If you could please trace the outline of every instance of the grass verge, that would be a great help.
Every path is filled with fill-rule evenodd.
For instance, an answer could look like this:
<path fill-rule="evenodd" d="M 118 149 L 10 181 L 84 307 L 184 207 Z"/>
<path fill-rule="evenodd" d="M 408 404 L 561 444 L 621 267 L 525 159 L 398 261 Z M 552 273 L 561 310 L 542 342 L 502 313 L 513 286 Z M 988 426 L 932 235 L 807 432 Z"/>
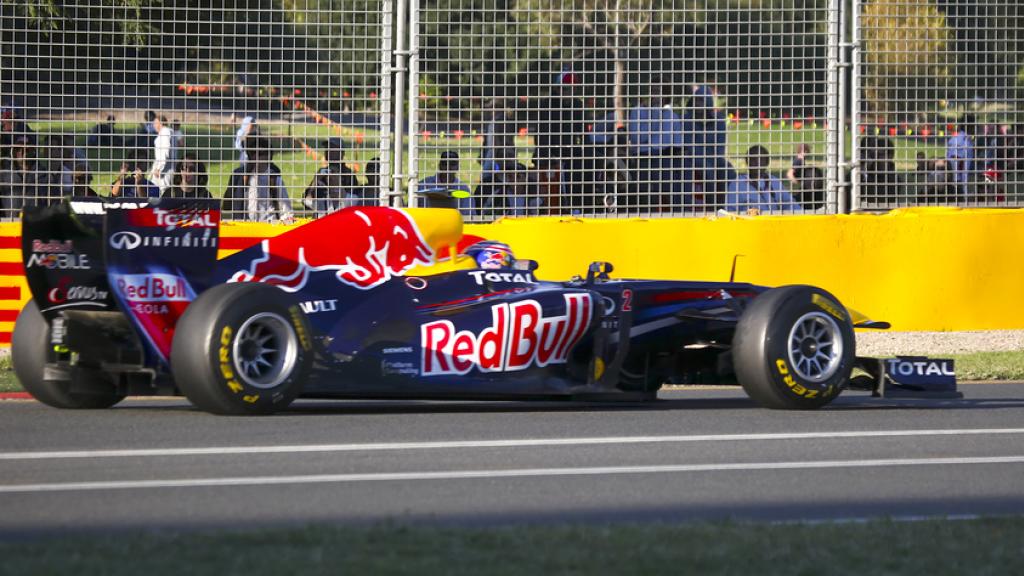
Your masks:
<path fill-rule="evenodd" d="M 958 381 L 996 380 L 1015 381 L 1024 381 L 1024 351 L 1011 351 L 1007 352 L 982 352 L 950 356 L 955 360 L 955 369 Z M 10 356 L 2 356 L 0 360 L 0 392 L 16 392 L 24 390 L 15 377 L 11 365 Z"/>
<path fill-rule="evenodd" d="M 955 370 L 958 380 L 1024 380 L 1024 351 L 1009 351 L 1007 352 L 986 352 L 958 355 L 954 355 L 955 365 Z"/>
<path fill-rule="evenodd" d="M 19 392 L 24 390 L 16 378 L 13 372 L 10 355 L 0 356 L 0 393 L 7 392 Z"/>
<path fill-rule="evenodd" d="M 476 529 L 386 525 L 365 528 L 327 526 L 239 533 L 153 533 L 76 537 L 0 544 L 3 574 L 37 574 L 175 575 L 187 572 L 194 575 L 361 574 L 446 574 L 455 575 L 719 573 L 771 575 L 898 574 L 937 576 L 967 574 L 1024 574 L 1024 518 L 995 518 L 974 520 L 803 524 L 723 523 L 524 526 Z"/>

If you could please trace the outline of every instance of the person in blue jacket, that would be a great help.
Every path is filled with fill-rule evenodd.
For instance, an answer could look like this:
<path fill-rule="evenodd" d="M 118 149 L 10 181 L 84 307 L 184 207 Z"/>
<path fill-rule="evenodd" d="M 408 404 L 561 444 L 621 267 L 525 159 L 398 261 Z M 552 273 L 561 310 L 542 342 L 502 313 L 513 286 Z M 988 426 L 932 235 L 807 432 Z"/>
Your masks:
<path fill-rule="evenodd" d="M 798 204 L 779 178 L 768 172 L 769 156 L 768 150 L 763 145 L 754 145 L 748 151 L 746 159 L 748 167 L 748 174 L 740 175 L 729 185 L 726 196 L 726 209 L 733 212 L 750 212 L 764 214 L 792 213 L 801 210 Z"/>

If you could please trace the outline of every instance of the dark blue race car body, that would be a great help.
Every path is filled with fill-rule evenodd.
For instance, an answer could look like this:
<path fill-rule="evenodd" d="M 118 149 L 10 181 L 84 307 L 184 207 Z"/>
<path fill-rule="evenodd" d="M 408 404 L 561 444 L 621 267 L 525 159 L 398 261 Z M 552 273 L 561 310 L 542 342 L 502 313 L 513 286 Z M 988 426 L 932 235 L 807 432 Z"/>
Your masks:
<path fill-rule="evenodd" d="M 769 288 L 744 283 L 612 279 L 610 263 L 593 263 L 584 275 L 562 282 L 541 281 L 534 274 L 535 264 L 496 270 L 479 270 L 455 249 L 464 240 L 456 211 L 352 208 L 324 217 L 220 259 L 219 212 L 211 203 L 167 199 L 119 203 L 79 202 L 25 212 L 23 239 L 27 278 L 42 324 L 14 339 L 18 366 L 18 348 L 45 346 L 43 355 L 22 355 L 20 379 L 42 379 L 40 400 L 76 408 L 76 398 L 101 396 L 114 402 L 126 395 L 183 393 L 202 408 L 221 413 L 265 413 L 281 409 L 296 396 L 319 398 L 651 398 L 665 381 L 736 382 L 732 345 L 745 311 Z M 852 325 L 872 326 L 869 320 L 853 316 L 824 290 L 796 286 L 747 323 L 766 334 L 744 348 L 746 379 L 770 387 L 750 395 L 773 407 L 818 407 L 848 387 L 855 361 Z M 776 329 L 795 350 L 762 350 Z M 878 390 L 885 376 L 876 372 L 868 389 Z M 774 328 L 779 313 L 788 324 Z"/>

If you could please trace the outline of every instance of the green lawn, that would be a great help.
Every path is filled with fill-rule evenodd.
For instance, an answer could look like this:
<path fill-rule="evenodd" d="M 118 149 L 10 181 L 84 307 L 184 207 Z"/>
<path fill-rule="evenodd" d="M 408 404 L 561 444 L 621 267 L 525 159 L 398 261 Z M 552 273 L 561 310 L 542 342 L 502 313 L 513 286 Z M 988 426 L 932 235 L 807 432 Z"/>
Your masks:
<path fill-rule="evenodd" d="M 161 576 L 181 574 L 223 576 L 374 574 L 446 575 L 637 574 L 724 574 L 829 576 L 834 575 L 904 575 L 1024 574 L 1024 518 L 994 518 L 981 520 L 901 522 L 882 520 L 859 523 L 777 524 L 722 522 L 715 523 L 516 526 L 493 528 L 445 528 L 388 524 L 369 527 L 316 526 L 261 531 L 188 533 L 164 532 L 137 532 L 92 536 L 65 536 L 0 544 L 0 574 L 18 575 L 85 574 Z"/>

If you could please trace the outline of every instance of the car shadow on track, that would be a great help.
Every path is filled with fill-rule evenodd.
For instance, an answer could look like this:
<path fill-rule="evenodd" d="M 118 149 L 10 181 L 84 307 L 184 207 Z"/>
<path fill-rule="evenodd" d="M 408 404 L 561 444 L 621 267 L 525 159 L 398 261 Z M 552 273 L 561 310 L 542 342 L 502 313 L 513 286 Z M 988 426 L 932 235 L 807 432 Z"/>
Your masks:
<path fill-rule="evenodd" d="M 461 400 L 349 399 L 327 400 L 299 399 L 276 417 L 284 417 L 311 414 L 327 415 L 334 414 L 439 414 L 581 412 L 660 412 L 677 411 L 764 410 L 738 390 L 694 390 L 673 392 L 655 401 L 619 401 L 535 400 L 531 401 Z M 818 412 L 840 412 L 894 410 L 999 410 L 1024 408 L 1024 395 L 1013 394 L 1019 391 L 993 388 L 982 394 L 973 394 L 973 390 L 967 390 L 968 398 L 960 399 L 873 398 L 866 394 L 852 393 L 845 394 Z M 125 402 L 114 409 L 120 410 L 173 412 L 196 411 L 184 398 L 170 402 L 143 399 Z"/>

